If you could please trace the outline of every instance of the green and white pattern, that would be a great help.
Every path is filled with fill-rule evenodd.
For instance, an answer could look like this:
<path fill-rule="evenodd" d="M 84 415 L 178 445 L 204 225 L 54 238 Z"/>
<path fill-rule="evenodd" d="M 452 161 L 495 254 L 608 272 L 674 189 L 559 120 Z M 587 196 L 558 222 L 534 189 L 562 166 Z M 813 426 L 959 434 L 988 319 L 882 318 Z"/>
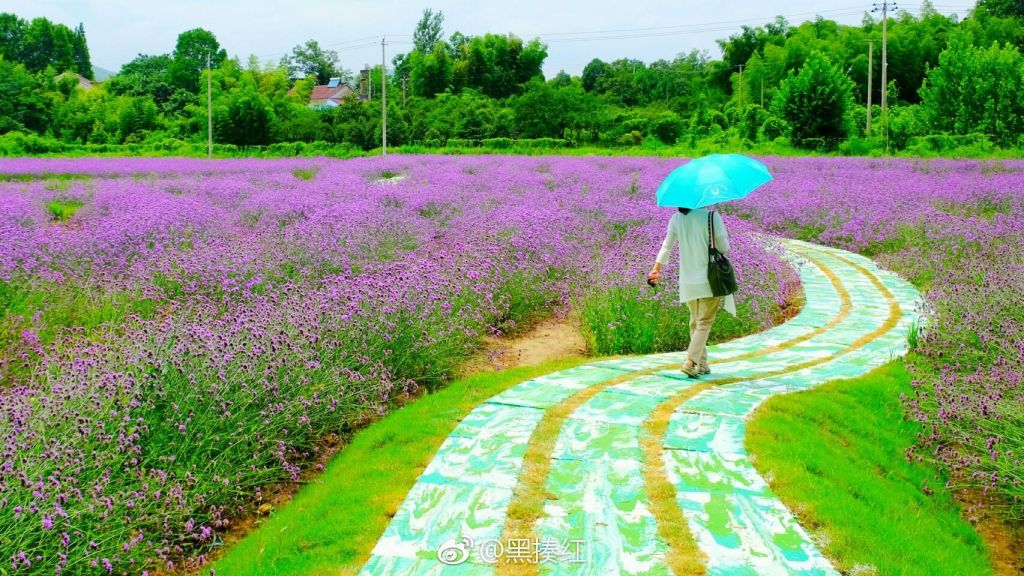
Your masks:
<path fill-rule="evenodd" d="M 670 367 L 686 359 L 682 352 L 600 361 L 525 382 L 484 402 L 457 426 L 418 480 L 376 546 L 362 575 L 493 574 L 494 567 L 480 544 L 499 541 L 531 435 L 548 409 L 591 387 L 603 387 L 565 419 L 551 456 L 543 513 L 534 530 L 540 542 L 559 543 L 578 542 L 572 561 L 541 563 L 541 574 L 672 574 L 666 562 L 667 545 L 658 535 L 658 520 L 651 511 L 643 470 L 642 427 L 658 406 L 700 382 L 723 381 L 683 402 L 673 413 L 661 443 L 664 472 L 676 492 L 676 500 L 699 547 L 706 553 L 709 575 L 837 574 L 792 513 L 781 503 L 750 463 L 743 445 L 745 421 L 759 404 L 773 395 L 807 389 L 833 379 L 860 376 L 906 351 L 906 335 L 918 312 L 920 295 L 910 284 L 858 254 L 786 239 L 787 255 L 799 268 L 807 302 L 798 317 L 767 331 L 711 347 L 712 374 L 693 381 Z M 442 544 L 455 550 L 451 566 L 437 559 Z"/>

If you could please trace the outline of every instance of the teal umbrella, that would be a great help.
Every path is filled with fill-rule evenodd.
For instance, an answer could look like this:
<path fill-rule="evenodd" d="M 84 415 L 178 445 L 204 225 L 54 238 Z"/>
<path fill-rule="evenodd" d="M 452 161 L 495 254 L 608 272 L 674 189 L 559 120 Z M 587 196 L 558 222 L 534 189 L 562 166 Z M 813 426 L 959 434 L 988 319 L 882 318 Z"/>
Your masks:
<path fill-rule="evenodd" d="M 658 207 L 681 207 L 693 209 L 732 200 L 741 199 L 760 186 L 772 180 L 772 176 L 764 164 L 749 157 L 738 154 L 715 154 L 694 159 L 671 172 L 658 188 L 656 194 Z"/>

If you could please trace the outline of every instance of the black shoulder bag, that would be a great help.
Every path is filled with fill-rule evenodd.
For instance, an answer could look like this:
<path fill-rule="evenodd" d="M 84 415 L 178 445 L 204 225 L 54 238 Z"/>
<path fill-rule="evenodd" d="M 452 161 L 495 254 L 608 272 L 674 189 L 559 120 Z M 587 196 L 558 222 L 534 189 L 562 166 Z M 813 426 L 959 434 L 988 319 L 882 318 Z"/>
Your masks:
<path fill-rule="evenodd" d="M 708 226 L 710 238 L 709 249 L 708 280 L 714 297 L 719 297 L 736 293 L 737 285 L 733 268 L 730 262 L 715 246 L 713 217 L 714 213 L 709 211 Z"/>

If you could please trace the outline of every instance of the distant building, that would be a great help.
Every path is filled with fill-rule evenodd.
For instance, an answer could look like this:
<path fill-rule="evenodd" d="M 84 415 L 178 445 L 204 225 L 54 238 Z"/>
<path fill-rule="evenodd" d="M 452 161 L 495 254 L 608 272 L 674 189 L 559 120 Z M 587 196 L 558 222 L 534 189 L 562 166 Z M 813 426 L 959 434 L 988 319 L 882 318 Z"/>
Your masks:
<path fill-rule="evenodd" d="M 94 82 L 74 72 L 66 71 L 56 76 L 54 81 L 59 82 L 65 78 L 70 77 L 76 78 L 80 87 L 84 90 L 88 91 L 94 88 Z"/>
<path fill-rule="evenodd" d="M 340 105 L 345 97 L 355 93 L 353 89 L 347 82 L 343 82 L 341 78 L 331 78 L 327 85 L 318 85 L 314 87 L 310 96 L 309 106 L 313 108 L 332 108 Z"/>

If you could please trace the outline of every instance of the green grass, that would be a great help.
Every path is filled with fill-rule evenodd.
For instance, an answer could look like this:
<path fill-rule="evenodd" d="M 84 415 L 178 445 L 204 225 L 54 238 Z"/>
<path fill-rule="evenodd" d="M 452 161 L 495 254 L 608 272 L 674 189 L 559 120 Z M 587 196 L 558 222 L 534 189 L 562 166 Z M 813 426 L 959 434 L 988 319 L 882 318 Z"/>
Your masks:
<path fill-rule="evenodd" d="M 34 283 L 0 280 L 0 379 L 26 376 L 37 357 L 36 353 L 31 351 L 31 342 L 24 339 L 25 331 L 30 331 L 43 346 L 51 344 L 63 330 L 80 328 L 82 337 L 90 338 L 102 325 L 119 323 L 134 314 L 146 319 L 155 313 L 159 302 L 142 297 L 138 294 L 113 290 L 105 291 L 93 286 L 83 286 L 72 283 L 59 284 L 42 282 Z"/>
<path fill-rule="evenodd" d="M 800 518 L 803 525 L 814 534 L 825 534 L 824 552 L 844 574 L 860 565 L 860 573 L 891 576 L 976 575 L 992 574 L 988 553 L 980 535 L 962 518 L 959 505 L 944 487 L 944 479 L 932 465 L 906 461 L 905 451 L 914 441 L 920 425 L 904 420 L 899 394 L 910 390 L 910 378 L 901 360 L 886 365 L 861 378 L 834 382 L 810 391 L 772 398 L 758 410 L 747 428 L 747 446 L 759 471 L 768 479 L 774 491 Z"/>
<path fill-rule="evenodd" d="M 592 291 L 575 300 L 573 308 L 580 311 L 583 333 L 589 348 L 595 355 L 643 354 L 686 349 L 689 343 L 688 309 L 677 302 L 673 292 L 666 297 L 657 297 L 663 288 L 651 289 L 645 284 L 643 278 L 637 278 L 633 286 L 618 286 L 599 291 Z M 756 316 L 748 302 L 737 305 L 737 317 L 722 311 L 718 315 L 710 333 L 709 343 L 714 344 L 749 334 L 757 329 Z"/>
<path fill-rule="evenodd" d="M 324 575 L 355 574 L 367 559 L 377 540 L 420 473 L 459 420 L 487 398 L 522 381 L 583 363 L 588 360 L 579 358 L 548 362 L 541 365 L 480 374 L 456 381 L 401 408 L 357 433 L 349 444 L 328 465 L 325 472 L 300 490 L 288 505 L 273 513 L 252 533 L 226 550 L 226 554 L 213 566 L 217 574 L 236 575 L 248 574 L 273 575 Z"/>
<path fill-rule="evenodd" d="M 61 222 L 66 221 L 72 217 L 84 204 L 82 201 L 75 199 L 59 199 L 46 203 L 47 210 L 51 215 L 55 221 Z"/>
<path fill-rule="evenodd" d="M 312 180 L 318 173 L 320 169 L 319 167 L 315 168 L 311 168 L 307 169 L 297 168 L 292 171 L 293 175 L 297 178 L 305 180 Z"/>

